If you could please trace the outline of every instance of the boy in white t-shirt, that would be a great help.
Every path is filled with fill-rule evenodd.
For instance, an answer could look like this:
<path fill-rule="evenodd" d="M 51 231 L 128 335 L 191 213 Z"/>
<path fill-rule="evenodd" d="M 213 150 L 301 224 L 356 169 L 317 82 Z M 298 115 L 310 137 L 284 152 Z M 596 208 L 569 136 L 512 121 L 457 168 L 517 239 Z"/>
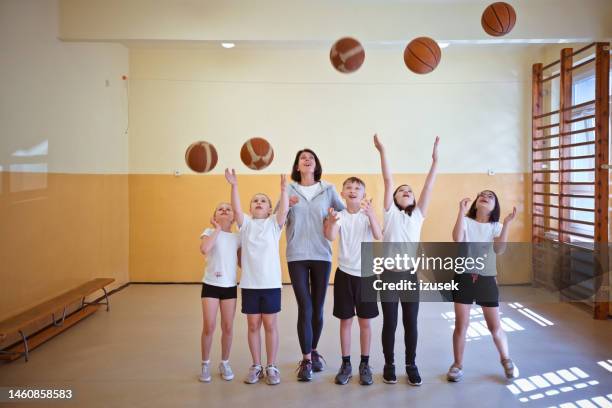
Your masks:
<path fill-rule="evenodd" d="M 233 330 L 233 322 L 235 313 L 237 293 L 236 278 L 240 240 L 239 234 L 231 232 L 234 221 L 234 213 L 229 203 L 220 203 L 216 208 L 211 221 L 213 228 L 207 228 L 201 235 L 200 252 L 206 256 L 207 264 L 203 279 L 201 298 L 202 302 L 203 326 L 201 337 L 202 366 L 199 379 L 203 382 L 210 382 L 212 378 L 210 367 L 210 354 L 216 323 L 217 311 L 220 309 L 222 334 L 221 338 L 222 358 L 218 368 L 222 378 L 228 381 L 233 379 L 234 375 L 229 364 L 229 356 L 232 342 Z"/>
<path fill-rule="evenodd" d="M 249 348 L 252 355 L 253 363 L 244 381 L 249 384 L 257 383 L 264 375 L 264 370 L 261 364 L 261 338 L 260 334 L 262 322 L 265 330 L 267 358 L 267 365 L 265 371 L 266 381 L 270 386 L 280 383 L 280 373 L 276 365 L 279 340 L 277 318 L 281 308 L 281 271 L 279 253 L 279 241 L 282 228 L 286 221 L 289 205 L 286 176 L 281 174 L 281 194 L 276 214 L 272 214 L 272 203 L 268 196 L 260 193 L 253 196 L 250 202 L 250 217 L 242 213 L 238 189 L 237 178 L 234 170 L 225 169 L 225 177 L 232 187 L 231 200 L 236 222 L 240 230 L 242 275 L 240 283 L 242 302 L 242 313 L 247 314 Z"/>
<path fill-rule="evenodd" d="M 345 199 L 346 209 L 337 213 L 333 208 L 329 208 L 329 215 L 325 221 L 325 237 L 332 242 L 339 235 L 339 249 L 338 268 L 335 273 L 334 286 L 334 316 L 340 319 L 340 335 L 342 358 L 342 365 L 335 378 L 335 382 L 342 385 L 347 384 L 352 376 L 352 369 L 350 361 L 351 331 L 353 316 L 357 315 L 360 329 L 361 351 L 361 360 L 359 368 L 360 382 L 363 386 L 373 384 L 372 373 L 369 364 L 369 354 L 371 339 L 370 320 L 379 315 L 377 302 L 366 302 L 362 300 L 362 285 L 371 284 L 361 273 L 361 243 L 382 239 L 381 227 L 376 217 L 370 200 L 365 200 L 365 183 L 357 177 L 351 177 L 344 181 L 341 196 Z"/>

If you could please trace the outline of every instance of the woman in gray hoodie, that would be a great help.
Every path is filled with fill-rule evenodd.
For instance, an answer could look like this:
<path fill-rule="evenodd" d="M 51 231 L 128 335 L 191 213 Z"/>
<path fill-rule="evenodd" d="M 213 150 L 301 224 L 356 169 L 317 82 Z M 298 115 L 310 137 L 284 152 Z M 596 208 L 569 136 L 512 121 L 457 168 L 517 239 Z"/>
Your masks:
<path fill-rule="evenodd" d="M 286 227 L 287 247 L 286 255 L 290 277 L 298 305 L 298 315 L 297 330 L 303 357 L 299 364 L 297 378 L 301 381 L 311 381 L 313 372 L 323 371 L 323 365 L 320 354 L 316 351 L 323 325 L 323 307 L 331 270 L 332 252 L 330 242 L 324 237 L 323 222 L 330 207 L 338 211 L 344 210 L 344 206 L 334 186 L 321 180 L 322 168 L 319 159 L 311 149 L 301 149 L 296 155 L 291 174 L 292 182 L 288 187 L 291 208 L 288 215 Z"/>

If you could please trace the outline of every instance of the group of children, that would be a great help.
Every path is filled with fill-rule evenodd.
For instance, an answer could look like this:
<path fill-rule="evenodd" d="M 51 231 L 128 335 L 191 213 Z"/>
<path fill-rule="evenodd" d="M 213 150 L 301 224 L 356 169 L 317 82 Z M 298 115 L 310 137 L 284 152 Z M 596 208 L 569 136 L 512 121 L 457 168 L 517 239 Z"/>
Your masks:
<path fill-rule="evenodd" d="M 247 315 L 249 348 L 253 362 L 244 381 L 252 385 L 264 378 L 268 385 L 280 384 L 280 373 L 276 365 L 279 340 L 277 317 L 281 309 L 281 271 L 279 253 L 279 239 L 293 200 L 288 196 L 286 176 L 281 175 L 280 196 L 275 212 L 270 197 L 259 192 L 250 199 L 249 217 L 242 210 L 235 171 L 226 169 L 225 176 L 231 187 L 231 204 L 223 203 L 218 205 L 211 220 L 212 227 L 202 233 L 201 251 L 208 259 L 201 293 L 203 314 L 201 382 L 211 382 L 210 352 L 217 314 L 220 309 L 222 334 L 222 359 L 218 369 L 223 379 L 232 380 L 234 375 L 228 361 L 232 340 L 232 329 L 237 297 L 236 270 L 239 265 L 242 271 L 241 283 L 242 313 Z M 431 166 L 418 201 L 409 185 L 401 185 L 395 188 L 383 145 L 375 134 L 374 144 L 379 153 L 385 189 L 383 226 L 378 222 L 371 199 L 366 199 L 366 184 L 356 176 L 344 180 L 341 193 L 346 205 L 340 212 L 330 208 L 322 227 L 326 238 L 331 241 L 339 238 L 338 268 L 335 273 L 333 314 L 340 320 L 341 366 L 335 378 L 336 384 L 347 384 L 353 375 L 350 357 L 352 320 L 357 315 L 360 331 L 361 357 L 359 367 L 359 382 L 365 386 L 373 383 L 369 359 L 371 339 L 371 320 L 379 314 L 377 302 L 362 301 L 361 286 L 366 284 L 361 273 L 361 243 L 382 240 L 386 242 L 419 242 L 423 223 L 426 216 L 437 171 L 439 137 L 435 139 Z M 453 292 L 456 319 L 453 337 L 454 361 L 447 374 L 448 381 L 460 381 L 463 375 L 462 362 L 471 304 L 475 302 L 482 306 L 485 319 L 494 339 L 506 377 L 511 378 L 518 376 L 518 370 L 509 357 L 507 341 L 499 320 L 496 282 L 494 273 L 490 276 L 455 276 L 460 288 Z M 500 208 L 497 196 L 491 191 L 480 192 L 468 210 L 469 199 L 462 199 L 452 238 L 457 242 L 492 242 L 496 253 L 501 253 L 507 240 L 509 226 L 516 216 L 516 209 L 499 224 Z M 400 303 L 402 308 L 405 345 L 405 366 L 409 384 L 416 385 L 423 383 L 416 365 L 418 299 L 401 302 L 399 298 L 381 301 L 383 316 L 382 342 L 384 358 L 383 382 L 397 383 L 394 358 L 394 343 Z M 267 365 L 263 368 L 261 355 L 261 329 L 264 325 Z M 489 298 L 481 299 L 482 288 L 488 289 Z M 233 221 L 237 224 L 239 233 L 232 233 Z M 402 271 L 384 271 L 385 276 Z M 490 298 L 491 289 L 495 294 L 495 299 Z"/>

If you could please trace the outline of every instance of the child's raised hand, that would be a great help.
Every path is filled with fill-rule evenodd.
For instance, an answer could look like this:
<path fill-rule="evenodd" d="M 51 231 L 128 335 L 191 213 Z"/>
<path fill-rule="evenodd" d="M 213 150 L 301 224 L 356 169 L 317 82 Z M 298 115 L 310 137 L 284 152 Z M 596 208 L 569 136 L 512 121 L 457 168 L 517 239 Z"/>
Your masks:
<path fill-rule="evenodd" d="M 516 217 L 517 211 L 516 207 L 513 207 L 513 211 L 504 218 L 504 224 L 512 222 Z"/>
<path fill-rule="evenodd" d="M 361 208 L 365 213 L 365 214 L 369 216 L 374 214 L 374 208 L 372 204 L 372 199 L 369 199 L 365 198 L 360 204 Z"/>
<path fill-rule="evenodd" d="M 465 198 L 460 201 L 460 206 L 459 204 L 460 209 L 463 214 L 467 213 L 469 202 L 470 204 L 471 199 L 469 198 Z"/>
<path fill-rule="evenodd" d="M 210 221 L 214 228 L 214 229 L 218 231 L 221 230 L 221 225 L 212 217 Z"/>
<path fill-rule="evenodd" d="M 281 182 L 280 187 L 281 185 L 281 191 L 285 191 L 285 190 L 287 186 L 287 178 L 285 174 L 281 174 Z"/>
<path fill-rule="evenodd" d="M 232 186 L 237 185 L 237 177 L 235 171 L 235 169 L 231 169 L 231 171 L 230 173 L 230 169 L 226 168 L 225 171 L 225 177 L 226 179 Z"/>
<path fill-rule="evenodd" d="M 290 208 L 297 204 L 299 201 L 299 197 L 295 195 L 294 195 L 289 198 L 289 206 Z"/>
<path fill-rule="evenodd" d="M 339 218 L 338 214 L 335 210 L 334 208 L 330 207 L 328 211 L 328 217 L 327 217 L 330 222 L 335 223 L 337 222 Z"/>
<path fill-rule="evenodd" d="M 384 151 L 384 147 L 382 143 L 380 141 L 377 134 L 375 134 L 373 138 L 374 142 L 374 144 L 376 148 L 379 152 L 383 152 Z"/>
<path fill-rule="evenodd" d="M 438 158 L 438 152 L 439 136 L 436 136 L 434 143 L 433 149 L 432 158 L 434 162 L 437 162 Z"/>

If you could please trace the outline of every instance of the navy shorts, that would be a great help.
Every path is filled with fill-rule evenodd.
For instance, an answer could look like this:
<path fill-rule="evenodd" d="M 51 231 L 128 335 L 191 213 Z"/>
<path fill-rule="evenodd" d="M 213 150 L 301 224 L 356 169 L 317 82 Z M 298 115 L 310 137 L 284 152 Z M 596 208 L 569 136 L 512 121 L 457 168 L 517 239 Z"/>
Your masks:
<path fill-rule="evenodd" d="M 453 291 L 453 300 L 455 303 L 468 304 L 473 304 L 474 302 L 478 305 L 484 307 L 499 307 L 499 292 L 495 276 L 488 276 L 474 275 L 467 272 L 462 274 L 455 274 L 453 280 L 457 282 L 458 290 Z"/>
<path fill-rule="evenodd" d="M 242 313 L 247 314 L 272 314 L 280 312 L 281 308 L 281 288 L 263 289 L 246 289 L 241 289 L 242 301 Z"/>
<path fill-rule="evenodd" d="M 237 286 L 229 287 L 221 287 L 203 283 L 202 286 L 201 298 L 216 298 L 222 300 L 233 299 L 237 299 Z"/>
<path fill-rule="evenodd" d="M 371 285 L 374 279 L 351 275 L 344 272 L 338 268 L 336 271 L 334 281 L 334 298 L 333 315 L 340 319 L 349 319 L 356 315 L 360 318 L 365 319 L 371 319 L 379 315 L 377 303 L 376 301 L 367 302 L 362 300 L 362 285 Z"/>

